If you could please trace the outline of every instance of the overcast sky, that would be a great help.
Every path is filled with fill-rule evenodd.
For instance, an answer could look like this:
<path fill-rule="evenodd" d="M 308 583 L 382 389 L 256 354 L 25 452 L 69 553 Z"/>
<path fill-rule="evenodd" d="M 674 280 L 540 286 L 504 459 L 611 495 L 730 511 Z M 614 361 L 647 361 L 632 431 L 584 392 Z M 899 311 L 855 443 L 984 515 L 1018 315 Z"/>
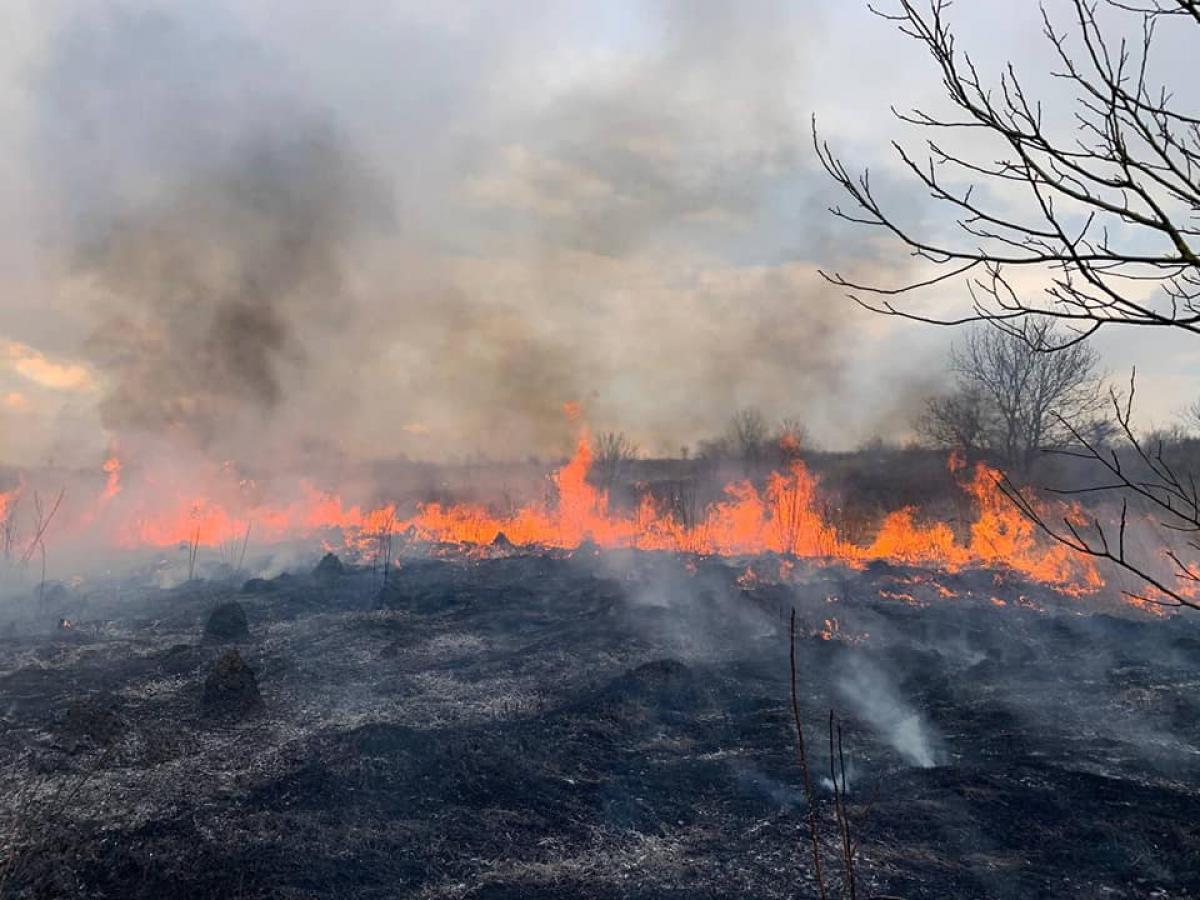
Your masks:
<path fill-rule="evenodd" d="M 902 278 L 907 259 L 825 212 L 838 197 L 810 151 L 810 115 L 850 162 L 871 165 L 885 194 L 917 222 L 926 214 L 919 191 L 900 180 L 887 141 L 901 132 L 889 117 L 889 105 L 939 107 L 939 80 L 922 51 L 856 2 L 729 0 L 468 3 L 251 1 L 91 3 L 5 0 L 7 27 L 0 37 L 0 399 L 0 460 L 93 465 L 112 441 L 158 433 L 225 457 L 274 456 L 300 448 L 372 457 L 516 456 L 560 452 L 569 436 L 561 405 L 578 401 L 595 428 L 628 430 L 649 453 L 672 452 L 718 430 L 738 406 L 803 420 L 823 446 L 848 447 L 874 435 L 903 436 L 922 397 L 939 387 L 951 332 L 865 314 L 819 279 L 817 267 Z M 1165 424 L 1196 395 L 1200 361 L 1194 342 L 1120 331 L 1098 341 L 1108 368 L 1123 377 L 1136 362 L 1143 386 L 1143 421 Z M 1009 57 L 1052 97 L 1035 5 L 963 0 L 955 7 L 961 38 L 988 73 Z M 1187 72 L 1188 48 L 1167 44 L 1163 76 Z M 928 303 L 958 302 L 954 289 Z"/>

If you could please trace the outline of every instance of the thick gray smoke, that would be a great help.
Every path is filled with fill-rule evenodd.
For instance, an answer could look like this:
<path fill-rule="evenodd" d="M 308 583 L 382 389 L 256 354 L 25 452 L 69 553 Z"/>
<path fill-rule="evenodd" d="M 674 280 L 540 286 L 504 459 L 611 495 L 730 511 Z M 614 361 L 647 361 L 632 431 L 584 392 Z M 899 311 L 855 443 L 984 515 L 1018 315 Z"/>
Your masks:
<path fill-rule="evenodd" d="M 98 230 L 81 248 L 79 264 L 102 291 L 103 315 L 87 346 L 88 354 L 108 376 L 108 389 L 101 408 L 105 423 L 114 429 L 181 430 L 205 444 L 247 415 L 269 416 L 293 388 L 300 389 L 313 349 L 300 343 L 297 321 L 318 321 L 331 330 L 340 327 L 338 301 L 342 286 L 339 253 L 356 226 L 352 201 L 361 190 L 331 134 L 316 130 L 256 136 L 228 162 L 213 172 L 195 173 L 166 196 Z"/>
<path fill-rule="evenodd" d="M 551 4 L 518 15 L 467 7 L 439 12 L 429 4 L 325 10 L 261 0 L 237 4 L 114 3 L 46 8 L 43 45 L 32 55 L 30 167 L 37 175 L 45 249 L 59 265 L 72 302 L 56 348 L 95 366 L 102 422 L 121 439 L 135 432 L 164 433 L 234 458 L 290 459 L 297 449 L 337 448 L 354 456 L 519 455 L 562 451 L 570 440 L 562 404 L 580 401 L 596 427 L 624 427 L 650 452 L 669 452 L 717 431 L 740 405 L 808 420 L 813 433 L 836 442 L 860 438 L 893 402 L 883 393 L 846 418 L 844 398 L 875 370 L 843 364 L 861 317 L 817 276 L 816 257 L 853 271 L 855 250 L 830 241 L 824 203 L 811 195 L 806 56 L 821 17 L 782 3 L 638 3 L 618 11 Z"/>
<path fill-rule="evenodd" d="M 168 12 L 150 12 L 100 5 L 68 21 L 57 36 L 41 85 L 45 104 L 39 136 L 45 175 L 55 186 L 61 220 L 51 236 L 61 242 L 69 269 L 87 283 L 85 355 L 103 375 L 102 422 L 115 433 L 170 433 L 205 447 L 222 440 L 222 451 L 234 450 L 250 425 L 258 428 L 305 386 L 315 347 L 303 339 L 318 327 L 331 334 L 350 324 L 351 311 L 345 308 L 344 258 L 374 207 L 366 180 L 328 117 L 308 108 L 303 99 L 275 90 L 280 79 L 251 47 Z"/>

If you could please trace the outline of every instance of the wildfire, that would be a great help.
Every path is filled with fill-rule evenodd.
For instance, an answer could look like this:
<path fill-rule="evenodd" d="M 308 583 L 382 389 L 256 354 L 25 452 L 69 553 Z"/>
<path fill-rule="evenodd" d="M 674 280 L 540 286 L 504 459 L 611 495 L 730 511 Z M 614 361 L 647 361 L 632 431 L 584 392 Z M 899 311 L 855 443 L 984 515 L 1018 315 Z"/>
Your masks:
<path fill-rule="evenodd" d="M 1043 542 L 1033 527 L 999 492 L 997 472 L 980 463 L 963 486 L 976 502 L 979 514 L 962 541 L 947 523 L 919 524 L 915 510 L 903 509 L 886 516 L 871 544 L 863 547 L 844 540 L 822 514 L 817 480 L 800 460 L 791 460 L 786 471 L 773 473 L 762 491 L 746 480 L 725 487 L 725 499 L 711 506 L 699 521 L 687 527 L 645 495 L 632 514 L 610 510 L 607 495 L 586 481 L 592 458 L 588 441 L 580 440 L 573 458 L 553 476 L 558 492 L 558 505 L 532 504 L 507 517 L 494 516 L 484 506 L 430 504 L 397 525 L 422 540 L 437 543 L 488 544 L 502 531 L 513 543 L 570 549 L 587 540 L 601 547 L 627 547 L 732 556 L 774 553 L 860 565 L 876 560 L 934 566 L 950 572 L 972 565 L 1002 565 L 1047 584 L 1078 592 L 1096 591 L 1104 584 L 1093 564 L 1062 546 Z"/>
<path fill-rule="evenodd" d="M 972 468 L 953 457 L 950 470 L 974 502 L 976 515 L 968 527 L 924 520 L 911 507 L 890 512 L 866 542 L 849 541 L 828 518 L 819 482 L 799 458 L 791 458 L 760 487 L 746 479 L 727 484 L 722 498 L 685 524 L 647 492 L 634 504 L 614 509 L 606 492 L 588 481 L 593 459 L 587 432 L 581 434 L 572 457 L 550 476 L 554 498 L 529 503 L 503 515 L 480 503 L 423 503 L 409 516 L 392 504 L 364 508 L 302 481 L 291 502 L 267 503 L 259 486 L 229 466 L 188 479 L 189 483 L 225 485 L 214 495 L 145 476 L 135 490 L 125 483 L 126 467 L 114 452 L 104 464 L 105 484 L 86 525 L 104 529 L 119 547 L 226 547 L 245 542 L 252 529 L 257 544 L 316 537 L 335 550 L 340 546 L 365 555 L 393 540 L 444 547 L 487 548 L 502 539 L 505 546 L 532 546 L 572 551 L 584 546 L 680 552 L 701 555 L 740 556 L 775 554 L 786 558 L 778 567 L 778 580 L 787 580 L 797 557 L 860 567 L 875 561 L 924 566 L 950 572 L 973 566 L 1007 569 L 1070 594 L 1092 593 L 1104 585 L 1093 561 L 1044 539 L 999 491 L 998 473 L 982 463 Z M 750 587 L 761 574 L 748 568 L 740 581 Z M 0 522 L 12 496 L 0 494 Z M 952 598 L 955 592 L 936 584 L 938 594 Z M 895 599 L 911 602 L 910 596 L 896 592 Z"/>
<path fill-rule="evenodd" d="M 747 566 L 742 574 L 736 579 L 736 583 L 742 588 L 747 590 L 752 589 L 758 585 L 759 577 L 751 566 Z"/>
<path fill-rule="evenodd" d="M 911 605 L 920 605 L 912 593 L 905 592 L 901 592 L 885 590 L 879 590 L 879 596 L 885 599 L 893 600 Z"/>

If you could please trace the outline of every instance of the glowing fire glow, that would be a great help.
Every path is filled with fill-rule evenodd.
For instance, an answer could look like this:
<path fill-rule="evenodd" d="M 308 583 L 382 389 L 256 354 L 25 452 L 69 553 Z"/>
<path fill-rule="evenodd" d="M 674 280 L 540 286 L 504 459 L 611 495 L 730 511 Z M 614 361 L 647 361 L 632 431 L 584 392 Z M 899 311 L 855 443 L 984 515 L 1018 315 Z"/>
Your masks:
<path fill-rule="evenodd" d="M 121 474 L 122 466 L 119 458 L 115 453 L 104 461 L 102 468 L 106 475 L 106 483 L 100 499 L 105 501 L 110 500 L 121 491 Z"/>
<path fill-rule="evenodd" d="M 400 535 L 406 541 L 481 547 L 503 538 L 513 545 L 574 550 L 582 545 L 732 556 L 771 553 L 861 566 L 876 560 L 926 566 L 952 572 L 970 566 L 1002 566 L 1071 594 L 1096 591 L 1104 584 L 1092 561 L 1042 538 L 997 489 L 998 473 L 981 463 L 971 470 L 955 459 L 951 465 L 964 490 L 973 498 L 978 514 L 967 530 L 958 533 L 946 522 L 921 522 L 916 509 L 902 508 L 884 517 L 871 541 L 861 545 L 845 539 L 823 514 L 818 481 L 798 458 L 768 477 L 762 489 L 745 480 L 726 485 L 723 499 L 711 505 L 695 523 L 684 524 L 646 493 L 631 511 L 613 509 L 605 492 L 588 482 L 593 453 L 585 433 L 570 460 L 551 476 L 557 500 L 528 504 L 505 516 L 477 503 L 421 504 L 413 516 L 402 517 L 394 504 L 367 509 L 303 483 L 298 500 L 276 506 L 258 499 L 253 482 L 239 481 L 239 493 L 223 502 L 202 494 L 153 486 L 155 501 L 149 510 L 132 503 L 111 531 L 117 544 L 127 547 L 191 544 L 213 547 L 240 541 L 251 527 L 258 542 L 271 542 L 337 531 L 351 549 L 369 553 L 382 535 Z M 106 481 L 101 500 L 108 502 L 122 491 L 122 464 L 114 454 L 104 465 Z M 743 579 L 749 582 L 758 576 L 749 569 Z M 954 593 L 940 587 L 943 597 Z"/>

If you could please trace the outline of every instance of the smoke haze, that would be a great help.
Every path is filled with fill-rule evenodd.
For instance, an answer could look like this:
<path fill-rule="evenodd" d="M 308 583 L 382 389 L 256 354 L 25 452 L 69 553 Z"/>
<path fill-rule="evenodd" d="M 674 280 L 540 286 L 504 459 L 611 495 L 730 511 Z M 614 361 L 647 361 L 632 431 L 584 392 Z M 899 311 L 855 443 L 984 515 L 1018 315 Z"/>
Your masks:
<path fill-rule="evenodd" d="M 804 56 L 812 24 L 779 4 L 651 4 L 573 15 L 549 6 L 521 18 L 476 9 L 295 9 L 273 4 L 105 4 L 32 13 L 43 40 L 30 48 L 22 98 L 28 102 L 24 157 L 36 183 L 34 213 L 52 314 L 66 321 L 40 346 L 91 369 L 97 389 L 86 401 L 76 397 L 56 427 L 88 435 L 97 415 L 106 438 L 166 434 L 217 455 L 277 457 L 282 448 L 332 444 L 356 456 L 560 453 L 569 437 L 561 406 L 575 400 L 599 423 L 630 429 L 653 451 L 670 451 L 713 431 L 740 405 L 757 404 L 772 414 L 818 417 L 842 386 L 846 307 L 821 286 L 812 261 L 757 240 L 777 194 L 805 169 Z"/>
<path fill-rule="evenodd" d="M 808 119 L 816 107 L 853 150 L 871 133 L 867 122 L 844 115 L 844 99 L 866 104 L 883 84 L 908 98 L 935 85 L 905 42 L 864 12 L 862 23 L 826 3 L 626 2 L 500 6 L 367 3 L 341 6 L 256 0 L 202 5 L 158 2 L 29 5 L 14 16 L 2 102 L 8 123 L 0 175 L 14 202 L 2 221 L 9 298 L 0 311 L 0 337 L 32 348 L 56 365 L 88 367 L 87 391 L 31 383 L 10 365 L 0 370 L 0 420 L 9 461 L 93 463 L 110 441 L 165 436 L 217 458 L 292 460 L 298 451 L 359 457 L 559 454 L 570 444 L 562 404 L 579 401 L 595 427 L 626 429 L 648 453 L 670 453 L 718 431 L 738 406 L 801 419 L 825 446 L 849 446 L 878 433 L 902 435 L 948 335 L 882 321 L 856 308 L 819 278 L 818 265 L 853 273 L 893 257 L 861 233 L 840 230 L 825 208 L 837 198 L 812 157 Z M 875 181 L 885 194 L 895 178 L 884 166 Z M 835 44 L 863 51 L 866 59 L 833 52 Z"/>

